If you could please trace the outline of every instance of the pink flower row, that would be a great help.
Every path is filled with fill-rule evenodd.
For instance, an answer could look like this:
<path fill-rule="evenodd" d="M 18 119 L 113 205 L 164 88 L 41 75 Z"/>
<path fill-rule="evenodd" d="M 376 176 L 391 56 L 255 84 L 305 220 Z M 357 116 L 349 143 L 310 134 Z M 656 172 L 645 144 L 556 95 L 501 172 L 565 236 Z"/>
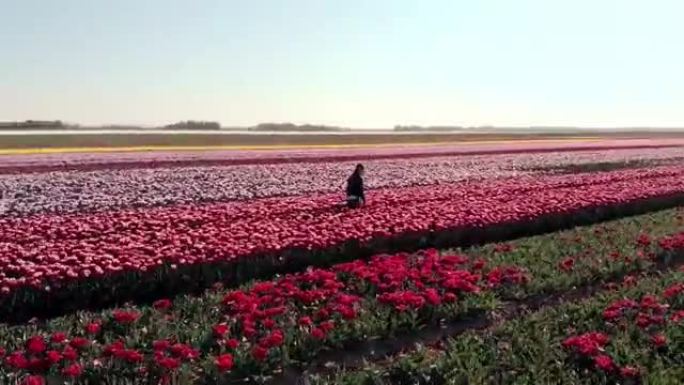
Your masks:
<path fill-rule="evenodd" d="M 276 254 L 289 249 L 325 249 L 352 240 L 366 242 L 378 237 L 396 237 L 407 233 L 485 227 L 494 224 L 530 220 L 544 215 L 569 213 L 588 207 L 607 206 L 640 200 L 684 193 L 684 167 L 671 166 L 651 169 L 627 170 L 603 173 L 566 175 L 378 190 L 369 195 L 369 206 L 359 211 L 337 207 L 338 195 L 268 199 L 207 205 L 187 205 L 141 210 L 129 210 L 94 214 L 57 216 L 44 215 L 21 219 L 0 219 L 0 292 L 6 295 L 19 288 L 28 286 L 43 289 L 49 286 L 128 271 L 148 271 L 164 264 L 173 266 L 214 262 L 229 262 L 258 255 Z"/>
<path fill-rule="evenodd" d="M 42 154 L 25 155 L 0 155 L 0 173 L 14 173 L 71 169 L 88 170 L 101 169 L 212 165 L 259 164 L 272 164 L 310 162 L 353 161 L 379 159 L 443 156 L 452 155 L 491 155 L 495 154 L 570 151 L 651 148 L 660 148 L 684 146 L 684 139 L 666 138 L 668 139 L 605 139 L 579 142 L 575 141 L 526 141 L 498 143 L 459 143 L 436 145 L 414 145 L 368 148 L 311 149 L 305 150 L 266 150 L 254 151 L 232 150 L 195 152 L 189 151 L 180 152 L 168 151 L 140 152 Z"/>
<path fill-rule="evenodd" d="M 331 162 L 327 163 L 310 163 L 177 168 L 167 169 L 104 170 L 87 172 L 59 172 L 0 175 L 0 191 L 5 191 L 0 201 L 0 216 L 22 216 L 41 213 L 65 213 L 103 211 L 134 207 L 149 207 L 198 202 L 214 202 L 280 196 L 304 195 L 342 191 L 344 182 L 354 166 L 354 162 Z M 565 152 L 479 156 L 436 157 L 419 159 L 391 159 L 366 162 L 368 188 L 389 188 L 459 182 L 465 180 L 477 180 L 532 175 L 531 170 L 563 165 L 641 160 L 673 161 L 684 157 L 684 146 L 671 148 Z"/>

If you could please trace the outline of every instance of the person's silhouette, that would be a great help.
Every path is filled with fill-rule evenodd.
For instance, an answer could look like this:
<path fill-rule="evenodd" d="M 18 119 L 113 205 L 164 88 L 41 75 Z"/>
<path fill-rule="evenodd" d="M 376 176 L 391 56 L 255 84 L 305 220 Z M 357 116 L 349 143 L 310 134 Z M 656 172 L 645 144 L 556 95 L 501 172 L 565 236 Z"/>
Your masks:
<path fill-rule="evenodd" d="M 358 164 L 355 169 L 351 176 L 348 178 L 347 183 L 346 193 L 347 197 L 347 206 L 350 208 L 357 208 L 363 206 L 365 203 L 364 185 L 363 182 L 364 166 L 362 164 Z"/>

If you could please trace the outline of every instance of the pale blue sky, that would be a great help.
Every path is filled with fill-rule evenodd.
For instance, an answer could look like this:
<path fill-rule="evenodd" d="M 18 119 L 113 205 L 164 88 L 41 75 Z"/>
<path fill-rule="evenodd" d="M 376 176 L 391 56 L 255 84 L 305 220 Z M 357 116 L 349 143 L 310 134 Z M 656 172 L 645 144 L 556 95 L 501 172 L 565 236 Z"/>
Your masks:
<path fill-rule="evenodd" d="M 219 120 L 225 125 L 249 125 L 266 121 L 304 122 L 362 127 L 387 127 L 397 124 L 650 126 L 684 126 L 684 2 L 680 0 L 323 0 L 0 0 L 0 120 L 55 119 L 84 123 L 123 123 L 156 124 L 185 119 Z"/>

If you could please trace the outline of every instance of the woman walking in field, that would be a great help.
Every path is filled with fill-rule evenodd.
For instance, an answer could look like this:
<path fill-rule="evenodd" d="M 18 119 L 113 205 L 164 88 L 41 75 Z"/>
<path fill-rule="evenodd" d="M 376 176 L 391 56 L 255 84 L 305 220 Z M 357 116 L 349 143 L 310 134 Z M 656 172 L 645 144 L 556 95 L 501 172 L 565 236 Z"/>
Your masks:
<path fill-rule="evenodd" d="M 351 176 L 348 178 L 346 191 L 347 197 L 347 206 L 350 208 L 357 208 L 363 206 L 365 203 L 364 186 L 363 181 L 364 167 L 362 164 L 358 164 L 355 169 Z"/>

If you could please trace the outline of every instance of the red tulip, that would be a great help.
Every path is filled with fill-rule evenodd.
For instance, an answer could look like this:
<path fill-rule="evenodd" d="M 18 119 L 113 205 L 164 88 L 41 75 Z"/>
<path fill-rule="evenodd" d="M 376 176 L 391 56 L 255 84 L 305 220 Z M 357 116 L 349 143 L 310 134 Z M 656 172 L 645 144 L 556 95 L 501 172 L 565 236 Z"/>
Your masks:
<path fill-rule="evenodd" d="M 230 349 L 236 349 L 239 345 L 239 341 L 236 339 L 230 339 L 226 341 L 226 346 Z"/>
<path fill-rule="evenodd" d="M 61 332 L 57 332 L 53 333 L 50 339 L 52 343 L 59 344 L 65 341 L 66 339 L 67 338 L 65 333 Z"/>
<path fill-rule="evenodd" d="M 74 361 L 79 358 L 78 357 L 78 351 L 74 349 L 74 348 L 70 346 L 66 346 L 62 352 L 62 357 L 67 361 Z"/>
<path fill-rule="evenodd" d="M 664 346 L 667 345 L 667 339 L 665 335 L 661 333 L 652 336 L 651 340 L 655 347 L 659 348 Z"/>
<path fill-rule="evenodd" d="M 257 346 L 252 349 L 252 356 L 256 361 L 260 362 L 264 361 L 267 357 L 269 352 L 268 349 L 261 346 Z"/>
<path fill-rule="evenodd" d="M 156 340 L 155 342 L 154 340 L 152 345 L 154 350 L 157 351 L 164 351 L 168 350 L 171 346 L 171 342 L 167 340 Z"/>
<path fill-rule="evenodd" d="M 169 371 L 173 371 L 179 368 L 181 364 L 180 360 L 175 358 L 169 357 L 164 357 L 157 360 L 157 364 L 161 367 Z"/>
<path fill-rule="evenodd" d="M 559 265 L 560 269 L 567 272 L 572 270 L 575 264 L 575 259 L 570 257 L 568 257 L 561 261 Z"/>
<path fill-rule="evenodd" d="M 46 350 L 47 346 L 43 337 L 41 336 L 33 336 L 27 340 L 26 345 L 26 349 L 29 353 L 34 354 L 38 354 L 42 353 Z"/>
<path fill-rule="evenodd" d="M 216 358 L 214 362 L 217 367 L 218 371 L 221 373 L 227 372 L 227 371 L 231 370 L 234 364 L 233 360 L 233 356 L 230 354 L 224 354 L 217 357 Z"/>
<path fill-rule="evenodd" d="M 637 368 L 630 366 L 626 366 L 620 369 L 620 373 L 622 377 L 629 378 L 638 377 L 639 375 L 639 371 Z"/>
<path fill-rule="evenodd" d="M 76 378 L 80 376 L 82 374 L 83 370 L 82 366 L 78 364 L 71 364 L 63 369 L 62 372 L 63 375 L 70 378 Z"/>
<path fill-rule="evenodd" d="M 302 318 L 301 316 L 298 322 L 300 326 L 311 326 L 313 322 L 311 318 L 307 316 L 303 316 Z"/>
<path fill-rule="evenodd" d="M 594 362 L 597 367 L 598 368 L 606 372 L 612 371 L 614 369 L 614 365 L 613 361 L 611 357 L 603 354 L 602 354 L 600 355 L 599 355 L 594 358 Z"/>
<path fill-rule="evenodd" d="M 137 321 L 140 317 L 140 313 L 136 311 L 130 311 L 116 310 L 112 312 L 112 314 L 115 321 L 120 324 L 125 325 L 131 324 Z"/>
<path fill-rule="evenodd" d="M 29 366 L 29 361 L 22 352 L 13 352 L 6 357 L 5 361 L 8 366 L 12 368 L 19 369 L 27 369 Z"/>
<path fill-rule="evenodd" d="M 325 339 L 326 335 L 326 332 L 321 328 L 320 328 L 316 327 L 318 328 L 313 328 L 311 331 L 311 335 L 314 339 L 318 340 L 322 340 Z"/>
<path fill-rule="evenodd" d="M 155 301 L 153 304 L 153 308 L 159 311 L 165 311 L 171 308 L 172 304 L 171 300 L 167 299 L 162 299 Z"/>
<path fill-rule="evenodd" d="M 58 352 L 53 350 L 50 350 L 45 353 L 46 360 L 51 364 L 49 365 L 53 365 L 57 363 L 62 359 L 62 355 Z"/>
<path fill-rule="evenodd" d="M 228 333 L 229 329 L 228 325 L 226 324 L 220 324 L 213 326 L 212 330 L 214 337 L 218 338 L 222 338 Z"/>
<path fill-rule="evenodd" d="M 91 342 L 87 339 L 82 337 L 76 337 L 72 338 L 69 344 L 71 346 L 77 349 L 81 350 L 87 347 L 90 343 Z"/>
<path fill-rule="evenodd" d="M 144 357 L 141 353 L 135 350 L 125 350 L 123 355 L 125 360 L 130 363 L 139 363 L 143 361 Z"/>
<path fill-rule="evenodd" d="M 91 335 L 95 335 L 99 333 L 101 329 L 101 323 L 99 322 L 92 322 L 85 326 L 85 328 L 86 332 Z"/>
<path fill-rule="evenodd" d="M 46 383 L 45 378 L 41 376 L 37 375 L 32 375 L 25 377 L 23 381 L 22 380 L 21 385 L 45 385 Z"/>

